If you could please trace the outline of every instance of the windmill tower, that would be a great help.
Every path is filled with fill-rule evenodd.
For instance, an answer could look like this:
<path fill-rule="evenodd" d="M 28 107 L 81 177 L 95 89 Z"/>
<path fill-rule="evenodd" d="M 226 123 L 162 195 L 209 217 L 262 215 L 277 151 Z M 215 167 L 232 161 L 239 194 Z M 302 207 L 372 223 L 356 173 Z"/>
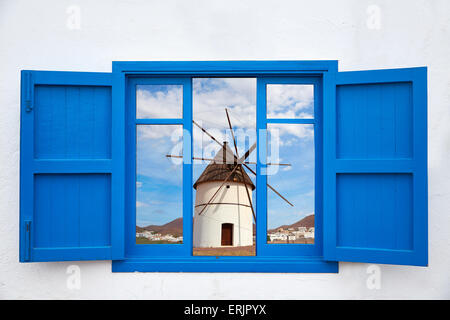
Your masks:
<path fill-rule="evenodd" d="M 245 161 L 256 148 L 255 142 L 240 158 L 233 129 L 227 108 L 226 115 L 233 141 L 235 152 L 232 151 L 226 142 L 221 143 L 206 130 L 194 121 L 192 123 L 222 147 L 212 160 L 199 157 L 192 157 L 193 160 L 211 161 L 202 173 L 193 186 L 196 191 L 194 219 L 193 247 L 249 246 L 253 244 L 253 220 L 256 224 L 256 217 L 252 202 L 252 192 L 255 188 L 244 167 L 256 176 L 256 172 L 247 165 L 256 163 Z M 273 187 L 267 183 L 268 188 L 291 206 L 294 206 Z M 290 166 L 290 164 L 282 163 L 267 163 L 267 165 Z M 165 155 L 170 158 L 182 158 L 182 155 Z"/>
<path fill-rule="evenodd" d="M 225 141 L 222 147 L 200 176 L 193 186 L 196 191 L 193 243 L 194 247 L 248 246 L 253 245 L 253 227 L 252 198 L 251 194 L 255 187 L 251 180 L 239 163 L 236 171 L 235 166 L 232 159 L 231 164 L 226 162 L 226 154 L 234 154 Z M 224 188 L 220 188 L 227 176 L 229 176 Z"/>

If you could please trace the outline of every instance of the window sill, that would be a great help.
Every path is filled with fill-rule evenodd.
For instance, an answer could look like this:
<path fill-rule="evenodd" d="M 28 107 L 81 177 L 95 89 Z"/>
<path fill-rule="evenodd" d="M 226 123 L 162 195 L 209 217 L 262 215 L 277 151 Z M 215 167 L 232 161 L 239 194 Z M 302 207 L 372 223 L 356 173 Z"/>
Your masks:
<path fill-rule="evenodd" d="M 113 261 L 112 266 L 112 272 L 251 272 L 274 273 L 338 273 L 338 262 L 323 261 L 323 257 L 305 257 L 301 258 L 283 257 L 197 257 L 176 257 L 172 258 L 164 257 L 142 258 L 129 258 L 119 261 Z"/>

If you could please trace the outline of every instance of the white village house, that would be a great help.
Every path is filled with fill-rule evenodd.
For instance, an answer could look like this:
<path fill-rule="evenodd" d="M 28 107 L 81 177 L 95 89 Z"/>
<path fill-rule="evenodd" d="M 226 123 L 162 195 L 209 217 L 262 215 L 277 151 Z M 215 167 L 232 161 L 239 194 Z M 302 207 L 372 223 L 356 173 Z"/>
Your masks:
<path fill-rule="evenodd" d="M 305 231 L 304 237 L 307 238 L 314 238 L 315 236 L 315 229 L 314 227 L 310 227 L 306 233 Z"/>
<path fill-rule="evenodd" d="M 276 241 L 286 241 L 288 239 L 288 235 L 286 234 L 281 233 L 277 232 L 278 233 L 273 233 L 269 234 L 269 237 L 271 242 Z"/>
<path fill-rule="evenodd" d="M 217 153 L 213 161 L 207 166 L 193 186 L 196 190 L 195 211 L 194 218 L 193 241 L 194 247 L 250 246 L 253 244 L 253 215 L 250 200 L 255 186 L 244 170 L 236 169 L 221 189 L 220 187 L 228 175 L 233 171 L 234 163 L 226 163 L 225 155 L 232 152 L 227 143 L 224 143 L 224 147 Z M 214 197 L 214 195 L 219 188 L 220 189 Z M 247 194 L 246 187 L 248 191 L 249 197 Z"/>

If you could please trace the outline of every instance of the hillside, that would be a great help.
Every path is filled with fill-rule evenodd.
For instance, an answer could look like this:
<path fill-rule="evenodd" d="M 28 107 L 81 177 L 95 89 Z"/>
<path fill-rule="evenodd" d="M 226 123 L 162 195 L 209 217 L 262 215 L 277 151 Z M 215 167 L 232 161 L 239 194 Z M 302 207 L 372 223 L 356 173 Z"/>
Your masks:
<path fill-rule="evenodd" d="M 136 232 L 139 233 L 143 232 L 146 230 L 142 227 L 138 226 L 136 226 Z"/>
<path fill-rule="evenodd" d="M 269 230 L 269 232 L 274 232 L 280 228 L 286 229 L 291 228 L 305 227 L 308 228 L 314 227 L 315 223 L 314 214 L 307 216 L 304 218 L 290 225 L 283 225 L 273 229 Z"/>
<path fill-rule="evenodd" d="M 136 227 L 136 232 L 141 232 L 145 230 L 149 231 L 153 231 L 153 232 L 162 234 L 163 235 L 170 234 L 174 236 L 182 236 L 182 232 L 183 220 L 182 218 L 178 218 L 176 219 L 163 225 L 149 225 L 145 227 Z"/>
<path fill-rule="evenodd" d="M 182 236 L 183 218 L 178 218 L 166 224 L 162 225 L 150 225 L 143 227 L 136 226 L 136 232 L 151 231 L 162 234 L 163 235 L 170 234 L 174 236 Z M 269 232 L 274 232 L 280 228 L 286 229 L 291 228 L 305 227 L 307 228 L 314 227 L 314 215 L 310 215 L 290 225 L 283 225 L 278 227 L 274 229 L 269 230 Z M 253 223 L 253 234 L 256 235 L 256 227 Z"/>

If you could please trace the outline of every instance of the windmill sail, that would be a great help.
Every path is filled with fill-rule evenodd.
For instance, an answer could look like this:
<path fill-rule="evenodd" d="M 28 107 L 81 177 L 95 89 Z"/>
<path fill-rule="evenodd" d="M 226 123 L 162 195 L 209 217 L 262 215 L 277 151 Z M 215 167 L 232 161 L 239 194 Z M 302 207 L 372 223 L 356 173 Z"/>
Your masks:
<path fill-rule="evenodd" d="M 226 178 L 234 169 L 236 165 L 233 163 L 233 159 L 227 159 L 226 156 L 232 151 L 226 142 L 224 143 L 222 148 L 218 151 L 214 158 L 208 165 L 194 184 L 193 186 L 196 190 L 199 184 L 212 181 L 223 182 Z M 244 170 L 235 170 L 228 180 L 234 182 L 239 182 L 244 183 L 249 186 L 254 190 L 255 186 L 250 178 Z M 238 168 L 243 166 L 241 164 L 237 164 Z"/>

